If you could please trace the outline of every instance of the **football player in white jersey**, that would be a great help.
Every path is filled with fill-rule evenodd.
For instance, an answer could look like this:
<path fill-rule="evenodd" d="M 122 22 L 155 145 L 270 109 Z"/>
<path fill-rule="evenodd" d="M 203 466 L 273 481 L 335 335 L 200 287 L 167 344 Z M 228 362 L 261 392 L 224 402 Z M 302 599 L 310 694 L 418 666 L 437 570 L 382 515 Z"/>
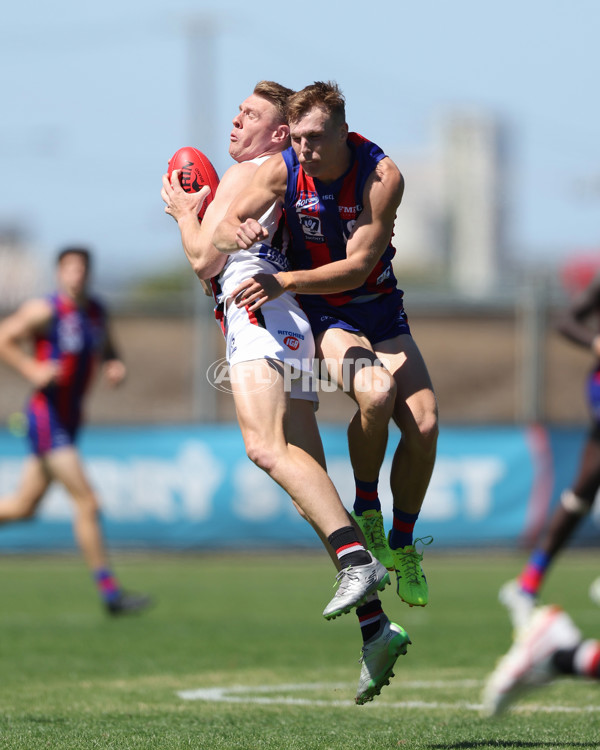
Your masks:
<path fill-rule="evenodd" d="M 387 620 L 376 593 L 390 582 L 386 569 L 365 549 L 364 540 L 343 505 L 325 469 L 325 458 L 314 414 L 316 397 L 310 384 L 314 343 L 308 321 L 291 293 L 262 307 L 261 320 L 244 307 L 238 307 L 229 295 L 242 280 L 260 271 L 274 273 L 286 267 L 286 231 L 278 208 L 274 205 L 261 219 L 270 236 L 246 251 L 223 255 L 211 244 L 215 228 L 225 215 L 233 198 L 249 184 L 260 162 L 290 146 L 285 104 L 292 91 L 274 82 L 262 81 L 242 104 L 233 122 L 229 152 L 237 163 L 226 171 L 200 225 L 196 216 L 210 189 L 206 187 L 195 193 L 185 193 L 179 184 L 177 171 L 163 177 L 162 195 L 167 212 L 179 223 L 184 251 L 196 275 L 202 280 L 210 279 L 218 304 L 223 307 L 227 351 L 237 415 L 248 456 L 288 492 L 301 514 L 312 524 L 340 571 L 337 592 L 322 614 L 329 620 L 356 607 L 364 639 L 362 667 L 356 701 L 361 704 L 373 699 L 389 681 L 398 655 L 406 653 L 409 637 L 401 627 Z"/>

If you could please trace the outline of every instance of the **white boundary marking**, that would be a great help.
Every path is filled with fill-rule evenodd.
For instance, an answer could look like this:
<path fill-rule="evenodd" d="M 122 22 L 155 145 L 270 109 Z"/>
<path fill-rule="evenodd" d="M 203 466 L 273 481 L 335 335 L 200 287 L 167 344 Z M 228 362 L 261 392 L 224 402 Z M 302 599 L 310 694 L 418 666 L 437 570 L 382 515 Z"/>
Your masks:
<path fill-rule="evenodd" d="M 290 705 L 323 707 L 332 706 L 343 707 L 356 705 L 354 700 L 296 698 L 277 694 L 310 690 L 352 690 L 348 683 L 294 683 L 275 685 L 217 687 L 178 691 L 176 695 L 185 700 L 196 700 L 220 703 L 244 703 L 268 705 Z M 463 701 L 448 702 L 408 700 L 404 701 L 371 703 L 371 707 L 406 709 L 414 708 L 423 709 L 459 709 L 479 712 L 484 707 L 480 704 Z M 600 705 L 573 706 L 526 704 L 528 705 L 512 707 L 512 711 L 555 713 L 589 713 L 600 712 Z M 452 681 L 423 681 L 403 682 L 402 688 L 477 688 L 483 685 L 482 681 L 465 679 Z M 268 692 L 276 695 L 267 696 Z"/>

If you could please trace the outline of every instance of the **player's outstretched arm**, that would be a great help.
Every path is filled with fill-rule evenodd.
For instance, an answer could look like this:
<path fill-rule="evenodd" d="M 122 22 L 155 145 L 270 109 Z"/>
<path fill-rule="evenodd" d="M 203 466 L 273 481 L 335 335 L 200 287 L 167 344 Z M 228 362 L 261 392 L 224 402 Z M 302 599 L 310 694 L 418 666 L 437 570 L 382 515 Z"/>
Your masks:
<path fill-rule="evenodd" d="M 211 190 L 208 186 L 202 187 L 200 191 L 188 193 L 183 190 L 180 183 L 178 170 L 174 170 L 170 180 L 167 174 L 163 175 L 162 182 L 161 196 L 165 203 L 165 212 L 172 216 L 176 220 L 181 233 L 182 245 L 187 258 L 199 279 L 207 279 L 219 273 L 223 265 L 223 261 L 210 242 L 210 235 L 198 220 L 198 213 L 202 204 Z"/>
<path fill-rule="evenodd" d="M 22 344 L 32 338 L 36 332 L 41 331 L 48 325 L 52 317 L 52 308 L 46 300 L 36 299 L 24 303 L 16 312 L 4 319 L 0 325 L 0 358 L 36 387 L 42 388 L 55 381 L 59 373 L 59 365 L 54 361 L 39 362 L 22 348 Z"/>
<path fill-rule="evenodd" d="M 213 243 L 221 253 L 230 254 L 249 248 L 255 243 L 269 236 L 258 220 L 275 202 L 282 201 L 286 190 L 287 169 L 281 155 L 275 155 L 262 164 L 256 171 L 251 182 L 236 196 L 223 219 L 217 226 L 212 239 Z"/>
<path fill-rule="evenodd" d="M 217 250 L 211 241 L 217 225 L 224 217 L 234 198 L 248 186 L 258 166 L 251 162 L 244 162 L 234 165 L 226 171 L 218 186 L 213 200 L 207 208 L 201 224 L 197 219 L 197 214 L 203 199 L 202 192 L 209 192 L 206 187 L 195 193 L 188 193 L 183 190 L 174 172 L 169 182 L 167 175 L 163 175 L 163 188 L 161 194 L 166 204 L 165 211 L 176 219 L 180 230 L 184 252 L 194 271 L 201 280 L 208 279 L 220 273 L 226 261 L 226 257 Z"/>

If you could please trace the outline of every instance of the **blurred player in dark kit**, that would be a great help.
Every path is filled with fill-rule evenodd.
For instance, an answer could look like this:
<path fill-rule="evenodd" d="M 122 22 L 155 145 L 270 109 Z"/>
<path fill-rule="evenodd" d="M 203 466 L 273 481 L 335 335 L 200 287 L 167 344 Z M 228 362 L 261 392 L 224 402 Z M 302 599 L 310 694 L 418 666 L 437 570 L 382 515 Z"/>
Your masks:
<path fill-rule="evenodd" d="M 27 435 L 31 452 L 25 463 L 19 487 L 11 495 L 0 499 L 0 524 L 32 518 L 51 483 L 57 481 L 64 486 L 74 503 L 74 534 L 85 560 L 93 575 L 103 604 L 111 615 L 140 611 L 150 604 L 149 596 L 124 592 L 109 566 L 99 518 L 98 501 L 85 473 L 75 442 L 81 424 L 83 401 L 95 371 L 100 364 L 108 384 L 115 387 L 125 379 L 126 369 L 116 351 L 110 335 L 106 310 L 96 298 L 88 295 L 91 258 L 89 251 L 81 247 L 67 247 L 59 253 L 56 266 L 58 289 L 54 294 L 27 302 L 0 323 L 0 358 L 35 387 L 26 407 Z M 24 344 L 33 344 L 33 354 L 28 353 Z"/>
<path fill-rule="evenodd" d="M 597 321 L 594 328 L 592 323 L 600 314 L 600 274 L 575 298 L 557 323 L 557 330 L 568 340 L 589 350 L 594 360 L 594 364 L 587 381 L 587 399 L 592 422 L 580 460 L 578 472 L 571 486 L 562 492 L 559 504 L 549 520 L 547 528 L 518 578 L 505 584 L 500 591 L 499 598 L 509 611 L 514 626 L 517 630 L 525 624 L 537 603 L 540 590 L 552 563 L 560 551 L 564 548 L 583 519 L 590 513 L 600 487 L 600 332 Z M 600 605 L 600 578 L 590 586 L 590 596 Z"/>

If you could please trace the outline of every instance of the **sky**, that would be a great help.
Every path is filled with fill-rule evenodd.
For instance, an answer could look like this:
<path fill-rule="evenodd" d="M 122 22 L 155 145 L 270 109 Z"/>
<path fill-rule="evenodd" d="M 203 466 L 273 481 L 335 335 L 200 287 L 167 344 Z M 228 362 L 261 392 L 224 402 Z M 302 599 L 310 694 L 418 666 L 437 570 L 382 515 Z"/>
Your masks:
<path fill-rule="evenodd" d="M 598 94 L 600 4 L 595 0 L 504 0 L 501 4 L 477 0 L 380 0 L 371 5 L 350 0 L 276 4 L 262 0 L 212 0 L 109 0 L 96 4 L 62 0 L 46 3 L 24 1 L 6 6 L 0 31 L 0 175 L 0 226 L 23 230 L 43 263 L 66 243 L 87 243 L 95 249 L 100 276 L 116 280 L 145 276 L 183 261 L 178 232 L 173 220 L 164 214 L 159 186 L 169 158 L 182 145 L 195 145 L 208 154 L 220 174 L 232 163 L 227 153 L 232 116 L 258 80 L 272 78 L 296 90 L 316 80 L 336 80 L 346 96 L 348 125 L 393 153 L 426 153 L 433 145 L 438 119 L 448 112 L 476 109 L 500 117 L 510 136 L 510 236 L 516 255 L 533 263 L 600 246 L 600 98 Z M 408 191 L 411 175 L 404 172 Z"/>

